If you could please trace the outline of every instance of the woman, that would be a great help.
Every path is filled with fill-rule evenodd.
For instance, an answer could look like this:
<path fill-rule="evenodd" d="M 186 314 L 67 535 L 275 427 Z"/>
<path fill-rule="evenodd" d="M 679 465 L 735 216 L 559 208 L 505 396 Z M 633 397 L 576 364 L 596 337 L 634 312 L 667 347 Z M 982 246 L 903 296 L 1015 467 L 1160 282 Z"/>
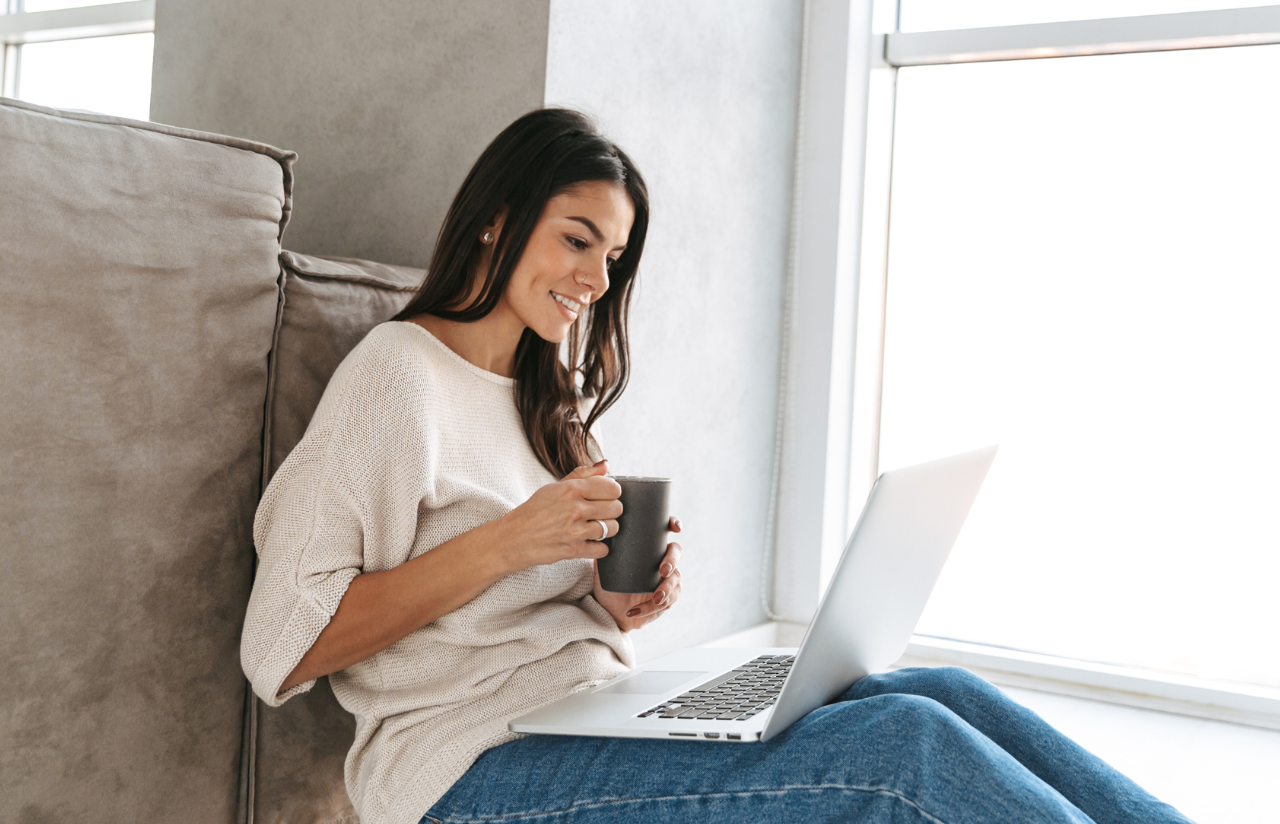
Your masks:
<path fill-rule="evenodd" d="M 1185 821 L 1177 814 L 981 681 L 959 670 L 907 670 L 860 680 L 839 702 L 815 711 L 768 744 L 718 745 L 670 741 L 511 735 L 509 719 L 628 670 L 634 658 L 626 633 L 656 618 L 679 599 L 681 547 L 670 544 L 654 594 L 626 595 L 603 591 L 592 562 L 607 553 L 600 539 L 615 534 L 622 505 L 590 429 L 625 387 L 628 372 L 627 309 L 648 226 L 647 188 L 630 159 L 574 111 L 547 109 L 517 119 L 485 150 L 461 187 L 444 222 L 422 290 L 394 320 L 374 328 L 335 371 L 306 434 L 264 493 L 254 526 L 260 560 L 243 636 L 241 659 L 257 694 L 276 706 L 329 674 L 335 694 L 358 721 L 345 775 L 351 799 L 365 824 L 479 821 L 1079 821 Z"/>

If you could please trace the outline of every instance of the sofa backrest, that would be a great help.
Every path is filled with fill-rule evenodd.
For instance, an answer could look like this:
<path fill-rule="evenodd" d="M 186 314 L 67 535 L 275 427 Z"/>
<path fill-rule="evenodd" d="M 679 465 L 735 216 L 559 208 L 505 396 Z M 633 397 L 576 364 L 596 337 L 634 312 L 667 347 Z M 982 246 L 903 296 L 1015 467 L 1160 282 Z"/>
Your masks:
<path fill-rule="evenodd" d="M 68 113 L 0 99 L 0 476 L 0 742 L 0 821 L 172 822 L 229 824 L 248 811 L 241 793 L 246 695 L 237 648 L 253 572 L 251 525 L 262 483 L 262 438 L 270 351 L 278 308 L 279 239 L 290 210 L 292 154 L 253 142 L 101 116 Z"/>

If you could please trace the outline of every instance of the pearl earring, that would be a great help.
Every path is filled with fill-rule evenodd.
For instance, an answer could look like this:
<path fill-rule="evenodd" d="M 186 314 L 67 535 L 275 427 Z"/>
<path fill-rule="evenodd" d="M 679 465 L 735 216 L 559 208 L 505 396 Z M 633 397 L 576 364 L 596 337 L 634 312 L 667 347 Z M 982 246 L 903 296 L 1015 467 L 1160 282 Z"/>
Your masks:
<path fill-rule="evenodd" d="M 494 240 L 494 236 L 492 232 L 486 231 L 481 238 L 482 243 L 486 245 L 491 244 Z"/>

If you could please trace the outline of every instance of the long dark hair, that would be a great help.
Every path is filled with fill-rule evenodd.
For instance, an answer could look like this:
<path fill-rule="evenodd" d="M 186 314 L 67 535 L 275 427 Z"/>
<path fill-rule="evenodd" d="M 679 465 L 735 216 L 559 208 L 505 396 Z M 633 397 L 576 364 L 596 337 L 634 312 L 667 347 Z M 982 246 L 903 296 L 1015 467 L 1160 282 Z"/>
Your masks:
<path fill-rule="evenodd" d="M 577 184 L 600 181 L 623 186 L 636 211 L 626 248 L 609 270 L 610 288 L 587 308 L 570 330 L 564 360 L 557 344 L 544 340 L 526 327 L 515 355 L 515 398 L 527 439 L 541 463 L 558 478 L 591 461 L 587 443 L 592 425 L 621 395 L 630 377 L 627 320 L 633 285 L 646 237 L 649 213 L 647 186 L 633 163 L 619 147 L 602 136 L 588 117 L 573 110 L 548 108 L 528 112 L 502 131 L 482 153 L 456 194 L 440 231 L 423 284 L 415 297 L 392 320 L 405 320 L 424 313 L 459 322 L 474 322 L 496 308 L 547 201 Z M 464 309 L 482 253 L 479 239 L 486 226 L 505 207 L 506 213 L 478 299 Z M 579 404 L 584 397 L 595 398 L 585 422 L 580 419 Z"/>

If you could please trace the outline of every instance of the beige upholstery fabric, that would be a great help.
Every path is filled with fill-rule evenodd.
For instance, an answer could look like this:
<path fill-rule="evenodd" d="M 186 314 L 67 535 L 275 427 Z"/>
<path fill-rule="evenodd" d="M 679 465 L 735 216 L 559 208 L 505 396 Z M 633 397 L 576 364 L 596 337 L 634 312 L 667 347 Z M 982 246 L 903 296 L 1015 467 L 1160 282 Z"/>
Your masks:
<path fill-rule="evenodd" d="M 0 821 L 167 822 L 230 824 L 237 816 L 244 690 L 237 646 L 253 569 L 251 526 L 261 484 L 263 411 L 277 298 L 279 235 L 288 216 L 293 154 L 250 142 L 99 116 L 67 113 L 0 100 L 0 475 Z"/>
<path fill-rule="evenodd" d="M 284 252 L 281 257 L 283 295 L 272 362 L 271 393 L 268 408 L 267 461 L 263 477 L 268 479 L 301 438 L 335 368 L 372 327 L 392 317 L 408 302 L 424 277 L 425 271 L 347 259 L 323 258 Z M 257 707 L 257 747 L 254 824 L 345 824 L 356 820 L 343 781 L 343 764 L 354 737 L 354 719 L 339 706 L 325 678 L 312 691 L 276 708 Z"/>
<path fill-rule="evenodd" d="M 285 251 L 280 256 L 283 297 L 273 357 L 272 384 L 267 435 L 269 463 L 264 467 L 264 484 L 302 437 L 332 373 L 346 355 L 372 327 L 391 318 L 408 302 L 426 274 L 423 270 L 349 259 L 311 256 Z"/>

